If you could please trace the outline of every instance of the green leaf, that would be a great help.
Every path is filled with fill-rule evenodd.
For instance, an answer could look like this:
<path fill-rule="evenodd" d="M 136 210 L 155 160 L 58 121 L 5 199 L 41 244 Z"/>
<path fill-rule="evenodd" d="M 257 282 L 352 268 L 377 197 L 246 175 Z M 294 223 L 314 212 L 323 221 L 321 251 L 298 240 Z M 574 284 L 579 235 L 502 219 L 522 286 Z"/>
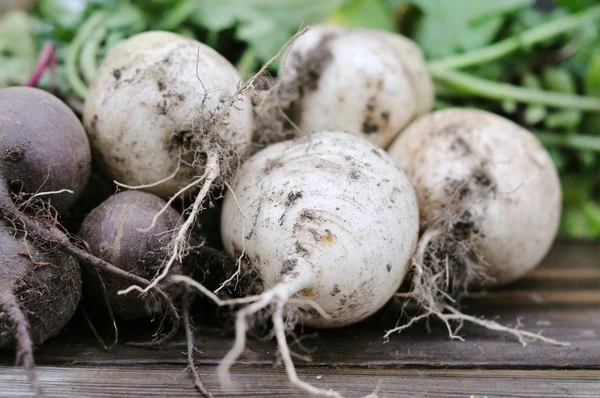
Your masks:
<path fill-rule="evenodd" d="M 393 14 L 389 11 L 382 0 L 350 0 L 339 9 L 333 12 L 328 18 L 328 22 L 331 23 L 349 27 L 358 27 L 378 29 L 393 32 L 395 29 L 393 18 Z"/>
<path fill-rule="evenodd" d="M 395 10 L 406 5 L 410 3 L 410 0 L 385 0 L 385 3 L 389 9 L 394 10 Z"/>
<path fill-rule="evenodd" d="M 39 0 L 38 4 L 38 8 L 42 16 L 53 23 L 68 29 L 72 30 L 81 24 L 85 16 L 85 12 L 88 5 L 88 1 L 82 0 Z"/>
<path fill-rule="evenodd" d="M 600 226 L 594 214 L 589 214 L 590 209 L 583 207 L 569 207 L 562 210 L 563 211 L 561 219 L 560 234 L 575 238 L 584 238 L 591 239 L 600 237 Z M 592 213 L 595 209 L 591 209 Z"/>
<path fill-rule="evenodd" d="M 556 167 L 556 168 L 560 171 L 564 170 L 566 165 L 566 161 L 562 151 L 552 148 L 548 148 L 548 152 Z"/>
<path fill-rule="evenodd" d="M 21 11 L 13 11 L 4 15 L 0 22 L 0 86 L 19 85 L 24 83 L 28 78 L 34 67 L 36 59 L 36 46 L 27 15 Z"/>
<path fill-rule="evenodd" d="M 545 69 L 542 74 L 542 79 L 545 87 L 550 90 L 574 95 L 577 91 L 575 78 L 567 69 L 563 68 L 550 67 Z M 582 121 L 583 115 L 581 111 L 570 109 L 558 110 L 551 113 L 545 120 L 545 125 L 551 129 L 556 129 L 575 130 Z"/>
<path fill-rule="evenodd" d="M 593 173 L 588 175 L 580 174 L 575 174 L 563 175 L 561 179 L 561 183 L 563 190 L 563 210 L 561 218 L 560 234 L 566 236 L 580 238 L 596 238 L 600 237 L 600 210 L 598 198 L 593 197 L 592 193 L 600 184 L 600 175 Z"/>
<path fill-rule="evenodd" d="M 544 69 L 542 75 L 542 79 L 545 87 L 550 90 L 569 94 L 576 93 L 576 83 L 574 78 L 565 68 L 559 68 L 551 67 Z"/>
<path fill-rule="evenodd" d="M 513 100 L 503 100 L 501 103 L 502 110 L 506 113 L 509 114 L 516 112 L 517 108 L 517 102 Z"/>
<path fill-rule="evenodd" d="M 574 12 L 579 11 L 597 4 L 597 0 L 555 0 L 556 3 L 564 7 L 570 11 Z"/>
<path fill-rule="evenodd" d="M 115 31 L 127 31 L 132 32 L 132 34 L 140 32 L 146 28 L 147 24 L 145 17 L 141 9 L 135 6 L 125 3 L 123 3 L 112 12 L 105 25 L 108 30 Z"/>
<path fill-rule="evenodd" d="M 499 0 L 493 1 L 449 0 L 411 0 L 412 4 L 419 8 L 423 15 L 418 22 L 414 38 L 428 57 L 436 58 L 478 48 L 492 42 L 501 27 L 507 15 L 531 5 L 532 0 Z"/>
<path fill-rule="evenodd" d="M 209 30 L 217 32 L 227 28 L 236 27 L 236 37 L 245 42 L 253 49 L 260 60 L 265 61 L 272 57 L 294 33 L 304 26 L 324 21 L 330 14 L 344 4 L 346 0 L 305 0 L 301 1 L 293 0 L 205 0 L 199 4 L 191 18 L 196 24 Z"/>
<path fill-rule="evenodd" d="M 578 153 L 578 157 L 583 169 L 592 171 L 595 167 L 597 164 L 597 157 L 595 152 L 587 150 L 588 151 L 581 151 Z"/>
<path fill-rule="evenodd" d="M 545 106 L 536 104 L 530 104 L 525 108 L 524 118 L 525 122 L 529 125 L 534 125 L 542 121 L 546 117 L 547 113 L 547 109 Z M 535 75 L 529 73 L 523 76 L 522 84 L 525 88 L 536 89 L 541 89 L 541 84 L 539 80 Z"/>
<path fill-rule="evenodd" d="M 600 48 L 598 48 L 590 58 L 584 79 L 584 86 L 586 95 L 600 97 Z"/>

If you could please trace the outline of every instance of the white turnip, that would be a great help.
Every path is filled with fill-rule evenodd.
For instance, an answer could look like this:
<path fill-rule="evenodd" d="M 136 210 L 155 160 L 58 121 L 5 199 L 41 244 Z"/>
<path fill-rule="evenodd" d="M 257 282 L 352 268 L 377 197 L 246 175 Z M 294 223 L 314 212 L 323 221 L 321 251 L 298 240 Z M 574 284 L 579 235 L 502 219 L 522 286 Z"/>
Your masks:
<path fill-rule="evenodd" d="M 295 41 L 284 59 L 279 76 L 279 85 L 273 97 L 274 104 L 287 110 L 299 130 L 296 134 L 303 135 L 330 130 L 344 131 L 359 135 L 382 147 L 387 147 L 394 138 L 410 121 L 431 109 L 434 97 L 433 86 L 423 55 L 418 47 L 408 39 L 400 35 L 365 29 L 348 29 L 336 26 L 319 25 L 312 27 Z"/>
<path fill-rule="evenodd" d="M 456 299 L 463 293 L 475 288 L 506 284 L 522 276 L 536 266 L 547 253 L 557 233 L 561 209 L 561 188 L 556 169 L 549 155 L 534 135 L 514 123 L 494 114 L 480 110 L 455 108 L 439 111 L 423 116 L 409 126 L 390 147 L 389 154 L 406 173 L 414 187 L 419 203 L 422 236 L 415 255 L 415 268 L 412 294 L 430 314 L 436 314 L 444 319 L 475 319 L 465 316 L 461 318 L 449 304 L 449 297 Z M 524 332 L 503 328 L 519 337 L 520 342 L 543 337 Z"/>
<path fill-rule="evenodd" d="M 404 174 L 383 151 L 359 137 L 347 133 L 329 132 L 271 145 L 250 158 L 240 169 L 232 192 L 227 194 L 223 207 L 221 233 L 226 251 L 246 259 L 241 264 L 259 274 L 263 294 L 238 300 L 250 304 L 237 314 L 235 345 L 220 365 L 220 375 L 225 378 L 229 367 L 244 350 L 248 317 L 270 306 L 275 309 L 272 318 L 280 352 L 290 379 L 293 383 L 316 395 L 339 396 L 334 392 L 318 389 L 297 378 L 286 342 L 284 323 L 284 309 L 289 321 L 295 317 L 306 325 L 328 328 L 348 325 L 363 320 L 381 308 L 394 294 L 403 280 L 418 237 L 418 208 L 413 190 Z M 305 309 L 311 303 L 312 309 Z"/>
<path fill-rule="evenodd" d="M 152 31 L 136 35 L 122 42 L 110 50 L 104 59 L 95 77 L 85 104 L 84 123 L 92 145 L 106 174 L 119 182 L 130 185 L 153 184 L 144 189 L 163 197 L 170 197 L 213 164 L 221 169 L 230 167 L 236 156 L 243 156 L 248 150 L 252 125 L 252 113 L 248 98 L 242 94 L 235 95 L 242 80 L 232 65 L 216 51 L 197 41 L 170 32 Z"/>

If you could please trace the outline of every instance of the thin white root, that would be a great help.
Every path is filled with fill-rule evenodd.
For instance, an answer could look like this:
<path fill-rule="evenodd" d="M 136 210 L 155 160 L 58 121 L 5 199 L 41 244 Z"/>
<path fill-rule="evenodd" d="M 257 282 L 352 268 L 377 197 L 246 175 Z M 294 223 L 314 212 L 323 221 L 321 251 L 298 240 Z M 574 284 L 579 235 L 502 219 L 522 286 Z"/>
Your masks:
<path fill-rule="evenodd" d="M 170 175 L 158 181 L 152 183 L 140 185 L 132 186 L 134 185 L 129 185 L 113 180 L 113 183 L 118 186 L 124 188 L 133 190 L 144 189 L 155 187 L 172 179 L 176 176 L 180 169 L 181 162 L 178 163 L 176 170 Z M 173 196 L 177 198 L 177 195 Z"/>
<path fill-rule="evenodd" d="M 293 304 L 295 304 L 301 306 L 306 306 L 306 305 L 311 307 L 316 311 L 324 318 L 328 320 L 332 318 L 331 317 L 318 303 L 313 300 L 304 298 L 293 298 L 288 300 L 288 303 Z"/>
<path fill-rule="evenodd" d="M 375 389 L 374 390 L 374 391 L 367 395 L 362 398 L 378 398 L 378 395 L 377 395 L 381 387 L 382 381 L 382 379 L 379 379 Z"/>
<path fill-rule="evenodd" d="M 482 326 L 491 330 L 499 331 L 511 334 L 518 338 L 519 342 L 524 346 L 531 342 L 538 341 L 538 340 L 550 344 L 564 346 L 569 346 L 570 342 L 565 342 L 545 337 L 541 335 L 542 331 L 534 333 L 504 326 L 496 322 L 478 318 L 464 314 L 450 306 L 445 306 L 446 310 L 452 313 L 452 315 L 448 314 L 442 315 L 448 320 L 463 320 Z"/>
<path fill-rule="evenodd" d="M 239 279 L 239 275 L 241 275 L 242 261 L 245 255 L 246 250 L 244 237 L 246 236 L 245 229 L 244 213 L 241 207 L 233 189 L 226 181 L 224 184 L 230 192 L 240 212 L 242 219 L 242 250 L 236 262 L 237 269 L 234 274 L 222 283 L 214 292 L 216 294 L 227 285 L 235 278 Z M 237 279 L 236 281 L 236 287 L 237 285 Z"/>
<path fill-rule="evenodd" d="M 262 299 L 264 294 L 255 295 L 232 299 L 222 300 L 212 292 L 197 281 L 187 276 L 181 275 L 174 275 L 169 278 L 174 283 L 183 283 L 198 290 L 219 306 L 230 306 L 253 303 Z M 304 298 L 290 298 L 287 303 L 303 306 L 310 306 L 322 316 L 326 319 L 330 319 L 331 317 L 320 305 L 313 300 Z"/>
<path fill-rule="evenodd" d="M 341 398 L 342 396 L 338 393 L 332 390 L 321 389 L 299 379 L 294 366 L 289 349 L 285 333 L 285 327 L 283 319 L 283 311 L 285 304 L 284 300 L 277 302 L 275 311 L 272 316 L 273 323 L 280 353 L 290 382 L 296 386 L 315 396 L 319 396 Z"/>
<path fill-rule="evenodd" d="M 419 271 L 423 272 L 420 267 L 425 263 L 424 259 L 426 251 L 431 241 L 437 238 L 441 233 L 441 231 L 436 229 L 428 229 L 422 236 L 419 240 L 419 243 L 415 253 L 414 260 L 413 262 Z"/>
<path fill-rule="evenodd" d="M 194 379 L 194 383 L 196 388 L 204 397 L 209 398 L 213 398 L 213 396 L 204 386 L 201 379 L 198 371 L 195 365 L 194 358 L 194 352 L 195 348 L 194 339 L 194 332 L 192 328 L 189 312 L 188 308 L 186 307 L 183 312 L 184 326 L 186 335 L 187 347 L 187 359 L 190 370 Z"/>
<path fill-rule="evenodd" d="M 428 317 L 433 313 L 429 312 L 428 312 L 412 318 L 404 325 L 397 326 L 394 328 L 387 331 L 386 332 L 384 336 L 384 340 L 385 342 L 389 341 L 389 337 L 391 334 L 398 333 L 408 328 L 420 320 Z"/>
<path fill-rule="evenodd" d="M 21 206 L 24 207 L 28 205 L 33 199 L 41 196 L 54 195 L 58 194 L 65 193 L 73 194 L 73 191 L 69 189 L 62 189 L 53 191 L 38 192 L 34 194 L 24 202 Z"/>
<path fill-rule="evenodd" d="M 145 288 L 135 285 L 131 286 L 124 290 L 118 292 L 119 295 L 126 294 L 134 290 L 136 290 L 144 294 L 159 284 L 168 274 L 173 263 L 178 259 L 181 261 L 185 251 L 189 237 L 189 231 L 194 224 L 197 216 L 200 211 L 201 205 L 208 194 L 213 183 L 219 175 L 219 169 L 218 156 L 215 152 L 208 155 L 207 163 L 205 167 L 206 171 L 206 176 L 204 183 L 193 204 L 190 213 L 185 221 L 179 229 L 172 243 L 172 253 L 169 259 L 163 268 L 162 272 Z"/>
<path fill-rule="evenodd" d="M 462 327 L 464 321 L 473 323 L 491 330 L 508 333 L 516 337 L 520 343 L 524 346 L 531 342 L 540 341 L 554 345 L 569 346 L 570 343 L 548 338 L 541 335 L 541 331 L 538 333 L 534 333 L 504 326 L 496 322 L 467 315 L 448 305 L 445 305 L 444 310 L 450 313 L 444 313 L 430 309 L 425 313 L 413 318 L 405 324 L 386 331 L 384 338 L 385 342 L 389 340 L 389 336 L 394 333 L 400 333 L 402 330 L 406 329 L 418 321 L 427 317 L 434 315 L 445 323 L 451 338 L 463 341 L 465 340 L 456 334 Z M 460 321 L 459 326 L 453 330 L 449 321 Z"/>
<path fill-rule="evenodd" d="M 235 305 L 244 304 L 249 304 L 257 301 L 262 298 L 262 294 L 260 295 L 249 296 L 241 298 L 224 300 L 221 299 L 208 289 L 201 284 L 195 280 L 187 276 L 181 275 L 174 275 L 170 277 L 170 281 L 177 283 L 183 283 L 198 290 L 212 300 L 219 306 Z"/>
<path fill-rule="evenodd" d="M 148 232 L 152 230 L 155 226 L 158 219 L 166 210 L 170 208 L 172 204 L 178 197 L 191 189 L 195 187 L 207 177 L 209 170 L 205 168 L 205 171 L 203 175 L 195 179 L 187 185 L 182 188 L 173 195 L 166 203 L 153 217 L 152 221 L 149 226 L 145 228 L 137 230 L 140 232 Z"/>
<path fill-rule="evenodd" d="M 63 193 L 68 193 L 72 194 L 73 192 L 72 190 L 68 189 L 61 189 L 59 190 L 51 191 L 39 192 L 31 196 L 29 199 L 30 200 L 37 197 L 42 196 L 58 194 Z"/>
<path fill-rule="evenodd" d="M 231 367 L 242 354 L 245 348 L 246 335 L 248 328 L 248 324 L 247 319 L 261 310 L 273 304 L 281 303 L 285 304 L 295 294 L 313 282 L 314 274 L 304 271 L 292 278 L 286 278 L 268 290 L 254 297 L 258 299 L 253 303 L 242 309 L 237 313 L 235 326 L 236 334 L 235 340 L 233 346 L 222 360 L 218 366 L 218 375 L 221 385 L 232 385 L 229 371 Z"/>
<path fill-rule="evenodd" d="M 275 55 L 264 64 L 258 72 L 257 72 L 241 86 L 231 98 L 229 102 L 225 106 L 223 114 L 227 114 L 229 110 L 234 103 L 237 97 L 249 88 L 259 77 L 263 75 L 270 65 L 277 60 L 290 45 L 299 37 L 308 31 L 309 27 L 305 27 L 292 36 L 278 51 Z M 224 117 L 221 117 L 216 124 L 217 125 L 224 120 Z"/>
<path fill-rule="evenodd" d="M 248 327 L 247 318 L 270 305 L 274 299 L 274 290 L 270 290 L 258 296 L 261 298 L 254 303 L 242 309 L 237 313 L 236 322 L 236 336 L 233 347 L 230 350 L 218 365 L 217 371 L 219 379 L 221 385 L 230 386 L 232 383 L 229 371 L 231 367 L 242 354 L 245 348 L 246 336 Z"/>
<path fill-rule="evenodd" d="M 33 351 L 33 343 L 30 336 L 29 329 L 29 324 L 14 295 L 10 292 L 0 292 L 0 306 L 4 307 L 7 314 L 14 324 L 15 336 L 17 343 L 17 364 L 22 363 L 28 378 L 33 388 L 36 397 L 43 397 L 44 393 L 38 380 L 36 372 Z"/>

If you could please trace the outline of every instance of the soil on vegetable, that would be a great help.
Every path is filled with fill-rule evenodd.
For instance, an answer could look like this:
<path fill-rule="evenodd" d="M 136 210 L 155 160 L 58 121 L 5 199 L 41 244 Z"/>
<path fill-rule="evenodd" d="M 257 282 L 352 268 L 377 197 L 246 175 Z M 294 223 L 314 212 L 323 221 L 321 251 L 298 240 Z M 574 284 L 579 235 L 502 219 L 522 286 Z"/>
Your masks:
<path fill-rule="evenodd" d="M 0 227 L 0 273 L 4 276 L 0 289 L 6 293 L 14 295 L 19 303 L 30 325 L 30 333 L 34 344 L 40 344 L 48 338 L 57 334 L 64 326 L 77 307 L 81 296 L 81 277 L 78 263 L 74 259 L 52 247 L 25 237 L 23 233 L 15 230 L 12 226 L 2 223 Z M 12 321 L 8 317 L 4 308 L 0 308 L 0 349 L 13 347 L 15 343 Z"/>
<path fill-rule="evenodd" d="M 326 67 L 331 61 L 333 56 L 330 47 L 330 42 L 338 36 L 335 32 L 323 36 L 317 45 L 302 56 L 298 53 L 294 52 L 289 55 L 287 67 L 290 71 L 281 71 L 280 74 L 286 77 L 279 81 L 271 78 L 264 78 L 259 85 L 256 85 L 253 95 L 253 102 L 255 113 L 255 127 L 253 137 L 254 145 L 259 149 L 273 143 L 293 138 L 297 135 L 297 128 L 291 121 L 293 117 L 301 114 L 301 100 L 307 94 L 318 89 L 321 76 Z"/>
<path fill-rule="evenodd" d="M 456 135 L 450 141 L 448 150 L 457 156 L 465 159 L 465 164 L 473 164 L 468 175 L 463 178 L 446 178 L 443 187 L 445 197 L 449 198 L 448 202 L 440 205 L 440 210 L 431 214 L 430 219 L 422 220 L 422 229 L 425 234 L 435 231 L 438 235 L 427 245 L 422 258 L 422 272 L 419 276 L 413 269 L 413 278 L 418 278 L 418 282 L 413 282 L 413 287 L 418 287 L 418 299 L 430 306 L 435 303 L 440 305 L 447 302 L 448 295 L 458 299 L 474 286 L 478 285 L 488 279 L 485 269 L 485 262 L 477 248 L 478 242 L 485 238 L 485 233 L 480 226 L 482 202 L 494 199 L 498 192 L 497 184 L 489 170 L 490 165 L 486 157 L 477 153 L 467 141 L 458 133 L 463 127 L 456 125 L 451 125 L 439 131 L 439 135 Z M 424 192 L 425 200 L 432 194 L 428 192 Z"/>

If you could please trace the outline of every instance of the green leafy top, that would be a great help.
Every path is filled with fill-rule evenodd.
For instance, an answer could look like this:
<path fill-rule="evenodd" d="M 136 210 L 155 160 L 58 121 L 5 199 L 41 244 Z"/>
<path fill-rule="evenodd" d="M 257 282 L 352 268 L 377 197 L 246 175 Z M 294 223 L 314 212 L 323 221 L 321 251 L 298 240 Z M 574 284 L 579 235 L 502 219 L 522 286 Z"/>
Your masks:
<path fill-rule="evenodd" d="M 23 84 L 33 68 L 38 51 L 46 40 L 54 42 L 59 67 L 52 86 L 47 72 L 38 84 L 67 98 L 84 98 L 99 62 L 108 49 L 124 38 L 144 30 L 163 29 L 193 37 L 210 45 L 233 62 L 243 76 L 247 76 L 275 54 L 292 35 L 304 26 L 323 22 L 401 32 L 415 41 L 426 55 L 436 88 L 436 106 L 471 106 L 502 114 L 534 131 L 547 147 L 561 174 L 564 194 L 564 207 L 561 234 L 580 237 L 600 237 L 600 128 L 600 7 L 597 0 L 555 0 L 551 10 L 532 6 L 533 0 L 137 0 L 38 0 L 37 5 L 28 15 L 16 12 L 10 13 L 0 21 L 0 86 Z"/>

